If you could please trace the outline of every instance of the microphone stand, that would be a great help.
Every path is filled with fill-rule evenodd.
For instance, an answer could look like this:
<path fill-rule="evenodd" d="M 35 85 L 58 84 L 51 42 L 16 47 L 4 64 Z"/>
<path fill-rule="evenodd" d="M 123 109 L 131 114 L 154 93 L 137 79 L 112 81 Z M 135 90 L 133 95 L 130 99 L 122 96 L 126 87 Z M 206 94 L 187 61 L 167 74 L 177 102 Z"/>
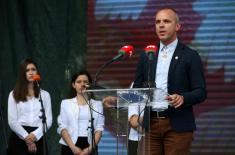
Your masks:
<path fill-rule="evenodd" d="M 91 106 L 92 106 L 90 100 L 91 102 L 91 98 L 90 94 L 87 94 L 88 98 L 88 102 L 87 103 L 89 107 L 91 120 L 88 121 L 91 123 L 90 127 L 87 127 L 91 129 L 91 141 L 92 139 L 91 146 L 92 146 L 91 155 L 98 155 L 97 149 L 96 148 L 95 139 L 94 124 L 93 109 Z M 86 97 L 84 96 L 83 96 L 84 98 Z"/>
<path fill-rule="evenodd" d="M 147 74 L 148 72 L 147 79 L 147 86 L 150 90 L 151 87 L 155 87 L 155 83 L 154 82 L 150 80 L 150 76 L 152 72 L 151 68 L 153 61 L 152 60 L 148 60 L 148 69 Z M 150 92 L 149 90 L 149 94 L 150 96 Z"/>
<path fill-rule="evenodd" d="M 110 64 L 115 61 L 118 60 L 124 56 L 126 52 L 124 51 L 125 52 L 120 52 L 120 54 L 116 56 L 112 59 L 107 62 L 101 66 L 97 72 L 96 72 L 94 80 L 93 85 L 96 89 L 97 86 L 96 85 L 98 77 L 100 74 L 102 70 L 103 72 L 104 68 L 105 68 Z M 94 126 L 93 122 L 94 120 L 92 112 L 92 107 L 91 109 L 90 104 L 88 104 L 90 108 L 91 118 L 91 124 L 92 140 L 92 155 L 97 155 L 98 153 L 96 147 L 95 145 L 94 147 Z M 133 51 L 133 46 L 132 49 Z M 90 102 L 90 99 L 89 100 Z"/>
<path fill-rule="evenodd" d="M 113 58 L 101 66 L 97 72 L 94 79 L 94 87 L 96 87 L 96 85 L 97 79 L 102 70 L 110 64 L 115 61 L 118 60 L 124 56 L 128 53 L 130 57 L 132 55 L 133 47 L 134 46 L 129 45 L 125 45 L 127 46 L 123 46 L 119 51 L 119 54 L 117 55 Z"/>
<path fill-rule="evenodd" d="M 147 74 L 148 72 L 147 79 L 147 84 L 148 88 L 150 88 L 154 86 L 155 86 L 154 82 L 150 80 L 150 75 L 152 72 L 151 65 L 152 67 L 153 61 L 153 55 L 148 55 L 148 70 Z"/>
<path fill-rule="evenodd" d="M 41 110 L 40 110 L 42 113 L 42 115 L 38 117 L 41 119 L 42 119 L 43 129 L 43 155 L 47 155 L 48 153 L 47 140 L 46 133 L 48 130 L 47 124 L 46 121 L 45 109 L 43 103 L 43 101 L 41 95 L 41 89 L 38 81 L 36 79 L 36 83 L 39 90 L 39 100 L 41 104 Z"/>
<path fill-rule="evenodd" d="M 152 60 L 148 60 L 148 64 L 147 77 L 147 81 L 144 85 L 144 86 L 148 86 L 146 87 L 149 88 L 149 89 L 146 102 L 145 101 L 144 116 L 145 117 L 149 117 L 150 115 L 151 106 L 149 106 L 149 102 L 151 101 L 151 92 L 150 88 L 153 86 L 155 86 L 155 83 L 152 84 L 152 83 L 150 79 L 151 68 L 153 62 Z M 144 122 L 146 121 L 142 122 L 142 127 L 146 129 L 144 130 L 147 131 L 149 127 L 148 127 L 150 122 Z M 144 120 L 146 118 L 143 118 L 143 119 Z M 139 120 L 138 121 L 139 123 Z"/>
<path fill-rule="evenodd" d="M 91 121 L 91 128 L 90 126 L 91 130 L 92 138 L 91 137 L 92 141 L 92 145 L 91 143 L 92 146 L 92 149 L 91 154 L 94 155 L 98 155 L 96 148 L 95 139 L 94 125 L 94 121 L 92 109 L 90 107 L 90 112 L 91 118 L 90 123 Z"/>
<path fill-rule="evenodd" d="M 3 109 L 0 103 L 0 119 L 2 124 L 3 134 L 4 141 L 6 145 L 6 148 L 8 148 L 7 137 L 6 136 L 5 123 L 3 113 Z"/>
<path fill-rule="evenodd" d="M 116 60 L 112 59 L 110 60 L 101 66 L 97 72 L 96 72 L 94 80 L 93 86 L 96 87 L 97 80 L 99 75 L 100 75 L 101 71 L 103 71 L 104 67 L 105 68 L 110 64 Z"/>
<path fill-rule="evenodd" d="M 110 60 L 101 66 L 97 72 L 96 72 L 93 84 L 94 88 L 98 87 L 96 86 L 96 85 L 98 77 L 103 69 L 107 67 L 108 65 L 117 60 L 122 57 L 120 56 L 116 56 L 116 57 Z M 98 155 L 97 148 L 96 150 L 96 145 L 94 143 L 94 136 L 95 138 L 94 131 L 94 122 L 93 122 L 94 120 L 91 107 L 90 106 L 90 104 L 88 104 L 90 108 L 91 117 L 91 125 L 92 141 L 92 155 Z M 101 86 L 97 86 L 99 87 Z M 90 99 L 89 100 L 90 102 Z"/>
<path fill-rule="evenodd" d="M 8 148 L 7 138 L 6 134 L 5 121 L 3 111 L 4 111 L 3 108 L 2 104 L 0 103 L 0 120 L 2 124 L 3 133 L 2 133 L 4 141 L 6 145 L 6 148 Z M 0 90 L 2 90 L 2 82 L 0 79 Z M 0 92 L 0 100 L 1 98 L 0 102 L 2 101 L 2 96 Z"/>

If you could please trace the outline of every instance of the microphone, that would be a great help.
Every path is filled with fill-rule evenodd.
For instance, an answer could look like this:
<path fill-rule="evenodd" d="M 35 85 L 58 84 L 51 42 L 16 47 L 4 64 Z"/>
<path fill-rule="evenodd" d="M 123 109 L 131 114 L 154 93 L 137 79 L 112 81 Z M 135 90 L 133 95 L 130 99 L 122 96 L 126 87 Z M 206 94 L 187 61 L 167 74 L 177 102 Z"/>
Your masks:
<path fill-rule="evenodd" d="M 111 60 L 112 62 L 117 60 L 123 57 L 129 56 L 130 57 L 131 57 L 133 52 L 134 48 L 132 45 L 126 45 L 124 46 L 117 52 L 120 53 Z"/>
<path fill-rule="evenodd" d="M 87 89 L 85 90 L 91 90 L 94 89 L 92 90 L 102 89 L 106 89 L 104 87 L 97 85 L 90 84 L 87 84 L 83 86 Z"/>
<path fill-rule="evenodd" d="M 90 88 L 92 86 L 89 84 L 85 84 L 84 87 L 86 88 Z"/>
<path fill-rule="evenodd" d="M 33 76 L 33 80 L 36 81 L 40 81 L 41 79 L 40 75 L 37 74 Z"/>
<path fill-rule="evenodd" d="M 103 69 L 113 62 L 127 55 L 130 57 L 132 54 L 134 50 L 134 47 L 131 45 L 126 45 L 122 47 L 118 52 L 119 54 L 112 59 L 107 62 L 101 66 L 97 72 L 96 72 L 94 80 L 93 86 L 96 87 L 96 82 L 98 78 L 99 75 Z"/>
<path fill-rule="evenodd" d="M 155 55 L 158 49 L 158 47 L 154 45 L 147 45 L 145 48 L 145 52 L 147 55 L 149 60 L 152 61 L 154 56 L 154 53 Z"/>
<path fill-rule="evenodd" d="M 37 74 L 33 76 L 33 81 L 36 82 L 37 87 L 40 88 L 39 82 L 41 79 L 40 75 Z"/>

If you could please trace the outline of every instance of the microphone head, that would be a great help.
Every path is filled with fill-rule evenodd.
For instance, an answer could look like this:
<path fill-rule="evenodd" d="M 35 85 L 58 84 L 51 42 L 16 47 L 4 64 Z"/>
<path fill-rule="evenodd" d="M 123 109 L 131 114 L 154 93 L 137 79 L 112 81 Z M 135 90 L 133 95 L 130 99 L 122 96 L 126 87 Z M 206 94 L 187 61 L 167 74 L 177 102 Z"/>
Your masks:
<path fill-rule="evenodd" d="M 123 46 L 119 51 L 119 55 L 120 54 L 124 56 L 126 55 L 130 57 L 132 56 L 134 49 L 135 48 L 131 45 L 127 45 Z"/>
<path fill-rule="evenodd" d="M 158 47 L 154 45 L 147 45 L 145 48 L 146 55 L 147 54 L 151 53 L 156 54 L 156 53 L 158 49 Z"/>
<path fill-rule="evenodd" d="M 33 80 L 36 81 L 40 81 L 41 79 L 40 75 L 37 74 L 33 76 Z"/>
<path fill-rule="evenodd" d="M 84 84 L 85 88 L 90 88 L 92 86 L 89 84 L 85 84 L 85 86 Z"/>

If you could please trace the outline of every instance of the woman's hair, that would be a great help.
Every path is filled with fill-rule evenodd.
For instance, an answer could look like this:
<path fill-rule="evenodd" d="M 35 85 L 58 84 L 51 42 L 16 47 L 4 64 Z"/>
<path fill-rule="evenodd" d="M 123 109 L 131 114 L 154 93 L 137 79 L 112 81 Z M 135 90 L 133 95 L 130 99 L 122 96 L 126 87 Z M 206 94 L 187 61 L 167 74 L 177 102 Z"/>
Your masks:
<path fill-rule="evenodd" d="M 28 81 L 26 77 L 26 69 L 29 64 L 34 64 L 37 70 L 37 74 L 39 74 L 38 67 L 36 63 L 32 59 L 26 58 L 28 59 L 25 59 L 20 63 L 18 71 L 18 74 L 15 86 L 13 90 L 13 96 L 16 102 L 25 101 L 27 101 L 28 89 Z M 39 89 L 36 84 L 35 82 L 34 85 L 34 96 L 38 98 L 39 96 Z"/>
<path fill-rule="evenodd" d="M 71 87 L 69 96 L 72 97 L 76 96 L 77 94 L 76 90 L 72 87 L 72 83 L 73 85 L 78 77 L 78 76 L 82 75 L 86 75 L 88 78 L 89 85 L 90 84 L 92 84 L 92 80 L 91 76 L 88 71 L 84 70 L 82 70 L 78 72 L 73 75 L 71 81 Z"/>

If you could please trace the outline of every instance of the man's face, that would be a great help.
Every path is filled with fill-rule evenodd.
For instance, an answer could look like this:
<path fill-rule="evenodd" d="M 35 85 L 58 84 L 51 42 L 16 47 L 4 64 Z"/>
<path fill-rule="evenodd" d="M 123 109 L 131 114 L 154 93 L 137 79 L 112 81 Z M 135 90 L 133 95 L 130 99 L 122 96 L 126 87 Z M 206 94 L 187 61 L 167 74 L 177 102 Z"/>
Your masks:
<path fill-rule="evenodd" d="M 172 42 L 176 39 L 177 35 L 177 31 L 180 29 L 180 25 L 177 21 L 177 19 L 175 13 L 171 10 L 167 9 L 159 11 L 156 15 L 155 22 L 156 33 L 159 39 L 166 45 Z"/>

